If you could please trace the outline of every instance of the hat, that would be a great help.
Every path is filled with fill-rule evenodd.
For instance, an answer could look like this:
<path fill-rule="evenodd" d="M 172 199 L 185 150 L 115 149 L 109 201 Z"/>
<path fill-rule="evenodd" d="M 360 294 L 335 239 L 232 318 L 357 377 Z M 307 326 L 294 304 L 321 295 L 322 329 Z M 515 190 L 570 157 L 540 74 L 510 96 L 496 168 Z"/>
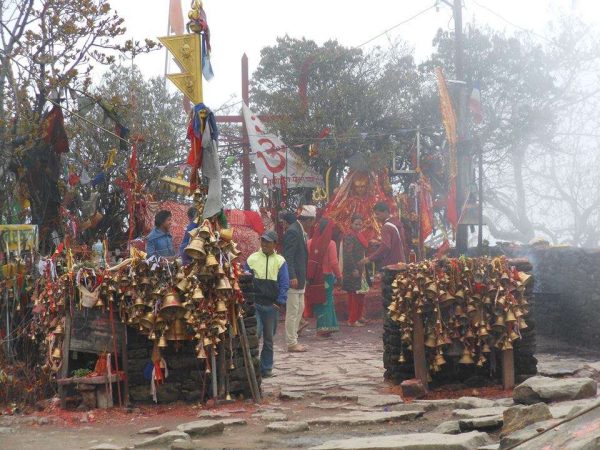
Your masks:
<path fill-rule="evenodd" d="M 316 212 L 317 214 L 316 206 L 312 205 L 303 205 L 299 213 L 300 218 L 301 217 L 310 218 L 316 218 Z"/>
<path fill-rule="evenodd" d="M 269 242 L 276 242 L 277 240 L 277 233 L 273 230 L 269 230 L 262 234 L 261 239 L 262 239 Z"/>
<path fill-rule="evenodd" d="M 292 224 L 292 223 L 296 222 L 297 218 L 296 219 L 296 214 L 290 211 L 286 210 L 284 211 L 280 211 L 278 216 L 280 221 L 284 221 L 288 224 Z"/>

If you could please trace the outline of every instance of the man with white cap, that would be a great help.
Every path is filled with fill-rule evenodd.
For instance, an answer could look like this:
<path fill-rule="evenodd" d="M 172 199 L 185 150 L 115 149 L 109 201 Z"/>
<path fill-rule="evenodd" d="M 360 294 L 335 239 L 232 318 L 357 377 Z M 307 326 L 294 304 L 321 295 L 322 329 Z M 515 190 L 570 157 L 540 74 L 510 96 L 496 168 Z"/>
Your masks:
<path fill-rule="evenodd" d="M 307 233 L 314 224 L 316 217 L 316 207 L 312 205 L 305 205 L 301 209 L 296 222 L 290 224 L 283 238 L 283 256 L 287 262 L 290 281 L 289 285 L 285 324 L 287 348 L 289 352 L 306 352 L 306 347 L 298 343 L 298 330 L 302 319 L 304 308 L 304 297 L 308 259 L 307 238 Z"/>

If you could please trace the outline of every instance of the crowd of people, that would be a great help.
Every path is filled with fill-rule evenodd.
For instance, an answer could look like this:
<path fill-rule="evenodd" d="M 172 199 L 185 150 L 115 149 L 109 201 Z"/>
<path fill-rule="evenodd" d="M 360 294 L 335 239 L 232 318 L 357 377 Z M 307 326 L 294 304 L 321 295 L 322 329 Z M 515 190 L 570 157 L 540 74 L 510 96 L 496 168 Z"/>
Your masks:
<path fill-rule="evenodd" d="M 260 359 L 262 377 L 271 377 L 274 361 L 274 338 L 279 320 L 281 307 L 285 307 L 285 339 L 288 352 L 307 352 L 307 347 L 299 342 L 299 336 L 311 317 L 316 317 L 317 337 L 328 338 L 340 329 L 334 302 L 334 289 L 337 284 L 347 295 L 348 325 L 354 327 L 365 326 L 365 294 L 369 291 L 371 280 L 369 269 L 374 266 L 379 268 L 405 261 L 401 232 L 391 219 L 389 206 L 382 202 L 374 205 L 373 212 L 380 226 L 380 238 L 370 242 L 362 231 L 366 219 L 359 214 L 353 214 L 350 229 L 342 237 L 339 229 L 333 221 L 323 218 L 317 221 L 317 208 L 312 205 L 305 205 L 296 213 L 285 211 L 278 215 L 284 229 L 282 241 L 278 242 L 278 234 L 273 230 L 266 231 L 260 238 L 260 249 L 250 255 L 244 265 L 244 269 L 254 275 L 255 306 L 258 325 L 258 333 L 262 340 Z M 168 257 L 177 256 L 169 230 L 171 225 L 171 212 L 159 211 L 155 217 L 155 226 L 146 239 L 146 249 L 149 256 L 154 255 Z M 193 207 L 188 210 L 189 223 L 178 253 L 184 263 L 189 262 L 184 250 L 189 241 L 189 233 L 196 225 L 197 210 Z M 281 252 L 275 251 L 279 244 Z"/>

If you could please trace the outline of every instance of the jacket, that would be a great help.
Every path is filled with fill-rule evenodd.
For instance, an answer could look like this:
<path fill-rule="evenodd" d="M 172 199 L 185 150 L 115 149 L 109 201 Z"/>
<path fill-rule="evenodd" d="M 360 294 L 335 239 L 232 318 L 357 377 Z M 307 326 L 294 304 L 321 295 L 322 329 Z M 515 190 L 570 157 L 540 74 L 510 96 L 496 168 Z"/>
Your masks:
<path fill-rule="evenodd" d="M 283 237 L 283 255 L 288 265 L 289 278 L 298 280 L 298 289 L 301 290 L 305 289 L 308 258 L 308 252 L 306 238 L 302 227 L 299 222 L 293 222 L 288 228 Z"/>
<path fill-rule="evenodd" d="M 289 276 L 287 263 L 281 255 L 275 253 L 267 255 L 261 251 L 257 251 L 249 256 L 244 266 L 246 270 L 251 271 L 254 275 L 255 302 L 262 305 L 271 305 L 276 302 L 282 305 L 286 303 L 289 286 Z"/>
<path fill-rule="evenodd" d="M 173 240 L 171 234 L 156 228 L 154 228 L 147 237 L 146 251 L 149 256 L 159 256 L 170 257 L 175 256 L 175 252 L 173 246 Z"/>
<path fill-rule="evenodd" d="M 182 263 L 185 265 L 191 264 L 192 260 L 185 252 L 185 248 L 189 245 L 190 241 L 190 236 L 189 232 L 198 227 L 198 224 L 192 221 L 188 225 L 185 230 L 183 239 L 179 248 L 179 255 L 182 259 Z"/>

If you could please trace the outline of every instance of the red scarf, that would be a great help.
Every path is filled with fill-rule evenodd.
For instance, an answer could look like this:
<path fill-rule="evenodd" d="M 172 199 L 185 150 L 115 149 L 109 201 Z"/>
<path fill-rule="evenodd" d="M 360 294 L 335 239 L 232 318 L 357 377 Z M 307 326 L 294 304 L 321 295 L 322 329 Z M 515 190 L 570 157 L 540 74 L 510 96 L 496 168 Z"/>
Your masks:
<path fill-rule="evenodd" d="M 358 232 L 352 229 L 351 228 L 348 234 L 351 236 L 356 238 L 363 247 L 363 248 L 367 249 L 369 244 L 368 240 L 363 231 Z"/>

